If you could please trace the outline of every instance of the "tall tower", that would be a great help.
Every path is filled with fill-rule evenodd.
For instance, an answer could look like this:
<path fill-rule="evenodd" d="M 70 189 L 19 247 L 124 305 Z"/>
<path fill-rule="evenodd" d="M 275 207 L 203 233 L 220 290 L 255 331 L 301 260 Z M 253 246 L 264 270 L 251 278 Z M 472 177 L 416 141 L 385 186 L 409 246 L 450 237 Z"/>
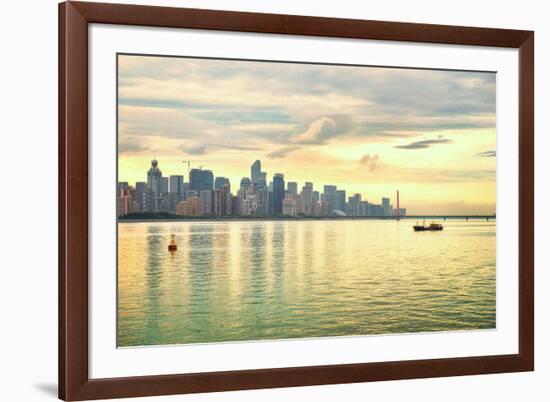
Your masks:
<path fill-rule="evenodd" d="M 400 218 L 400 207 L 399 194 L 399 190 L 397 190 L 397 219 L 399 222 Z"/>
<path fill-rule="evenodd" d="M 284 198 L 285 194 L 285 189 L 284 174 L 276 173 L 273 178 L 273 213 L 276 215 L 282 215 L 282 202 Z"/>
<path fill-rule="evenodd" d="M 161 191 L 162 181 L 162 173 L 158 167 L 158 162 L 155 158 L 151 162 L 151 167 L 147 174 L 147 190 L 153 191 L 155 195 L 160 195 Z"/>
<path fill-rule="evenodd" d="M 251 166 L 251 180 L 254 185 L 258 184 L 260 182 L 261 174 L 261 162 L 260 160 L 256 160 Z"/>

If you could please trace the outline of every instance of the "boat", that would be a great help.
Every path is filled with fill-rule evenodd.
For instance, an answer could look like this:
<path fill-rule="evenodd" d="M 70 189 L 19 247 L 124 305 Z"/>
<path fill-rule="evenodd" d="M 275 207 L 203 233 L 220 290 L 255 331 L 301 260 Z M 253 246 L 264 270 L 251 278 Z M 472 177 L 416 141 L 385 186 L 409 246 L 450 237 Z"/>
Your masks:
<path fill-rule="evenodd" d="M 177 251 L 177 245 L 175 239 L 175 234 L 171 234 L 171 240 L 168 246 L 168 250 L 172 252 Z"/>
<path fill-rule="evenodd" d="M 427 226 L 426 227 L 424 221 L 422 225 L 419 225 L 417 221 L 417 224 L 413 226 L 414 231 L 442 231 L 444 227 L 440 224 L 433 222 Z"/>

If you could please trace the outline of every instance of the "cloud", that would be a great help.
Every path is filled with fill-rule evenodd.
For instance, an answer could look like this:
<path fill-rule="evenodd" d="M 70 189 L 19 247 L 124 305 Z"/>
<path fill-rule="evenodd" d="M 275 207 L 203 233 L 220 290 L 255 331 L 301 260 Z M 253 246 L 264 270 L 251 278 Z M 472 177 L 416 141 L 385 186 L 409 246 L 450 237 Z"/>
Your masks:
<path fill-rule="evenodd" d="M 496 157 L 496 151 L 494 150 L 488 150 L 490 151 L 486 151 L 475 154 L 475 156 L 480 157 Z"/>
<path fill-rule="evenodd" d="M 119 141 L 118 146 L 118 152 L 121 153 L 137 153 L 145 151 L 150 151 L 152 150 L 148 147 L 140 143 L 137 139 L 133 138 L 129 138 L 124 140 Z"/>
<path fill-rule="evenodd" d="M 381 162 L 378 155 L 374 155 L 366 154 L 360 159 L 360 163 L 366 166 L 370 170 L 368 171 L 373 171 L 377 169 L 381 166 Z"/>
<path fill-rule="evenodd" d="M 290 137 L 290 141 L 295 143 L 310 144 L 320 144 L 331 138 L 336 135 L 338 131 L 336 122 L 330 117 L 323 116 L 323 117 L 319 119 L 312 122 L 309 127 L 306 131 L 294 137 Z"/>
<path fill-rule="evenodd" d="M 198 142 L 189 142 L 191 143 L 186 143 L 179 146 L 179 149 L 184 152 L 191 155 L 202 155 L 208 152 L 213 149 L 221 149 L 241 151 L 257 151 L 261 149 L 260 147 L 250 146 L 245 146 L 229 144 L 210 144 Z"/>
<path fill-rule="evenodd" d="M 274 151 L 268 154 L 267 155 L 268 158 L 276 159 L 280 158 L 284 158 L 289 154 L 301 148 L 297 146 L 287 146 L 289 147 L 284 147 Z"/>
<path fill-rule="evenodd" d="M 186 153 L 190 155 L 202 155 L 206 153 L 208 149 L 208 145 L 201 143 L 186 143 L 188 144 L 183 144 L 178 148 L 181 150 Z"/>
<path fill-rule="evenodd" d="M 449 139 L 437 138 L 439 139 L 427 140 L 417 141 L 409 144 L 403 145 L 394 146 L 394 148 L 405 149 L 423 149 L 428 148 L 432 145 L 439 144 L 448 144 L 453 143 L 453 141 Z"/>

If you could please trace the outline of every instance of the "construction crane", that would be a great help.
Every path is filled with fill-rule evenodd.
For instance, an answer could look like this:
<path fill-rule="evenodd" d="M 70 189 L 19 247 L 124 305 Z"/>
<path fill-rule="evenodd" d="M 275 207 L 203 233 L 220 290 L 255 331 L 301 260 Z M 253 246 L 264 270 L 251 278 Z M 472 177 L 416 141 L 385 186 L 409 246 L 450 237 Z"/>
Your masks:
<path fill-rule="evenodd" d="M 183 160 L 182 163 L 187 164 L 188 176 L 189 178 L 190 170 L 190 164 L 193 163 L 201 162 L 202 161 L 192 160 Z M 202 165 L 200 168 L 202 169 Z"/>

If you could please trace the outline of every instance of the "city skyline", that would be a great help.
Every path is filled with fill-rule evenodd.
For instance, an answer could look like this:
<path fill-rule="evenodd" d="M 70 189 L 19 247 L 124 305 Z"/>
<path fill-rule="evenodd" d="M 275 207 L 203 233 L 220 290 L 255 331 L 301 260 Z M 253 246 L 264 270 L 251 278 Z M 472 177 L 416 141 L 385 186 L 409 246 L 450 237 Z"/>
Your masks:
<path fill-rule="evenodd" d="M 346 216 L 397 217 L 406 215 L 406 208 L 399 204 L 399 190 L 397 190 L 397 204 L 395 209 L 389 196 L 381 197 L 379 204 L 365 198 L 361 194 L 348 192 L 334 184 L 322 185 L 322 190 L 315 187 L 315 183 L 307 181 L 301 186 L 283 173 L 277 172 L 269 174 L 262 169 L 262 163 L 259 159 L 250 164 L 249 175 L 243 177 L 232 187 L 230 178 L 215 175 L 213 170 L 198 168 L 189 169 L 186 182 L 184 175 L 164 175 L 155 156 L 146 175 L 146 180 L 134 182 L 118 181 L 117 190 L 117 215 L 121 217 L 134 213 L 169 213 L 174 215 L 215 217 L 242 216 L 270 217 L 293 216 L 315 217 Z"/>
<path fill-rule="evenodd" d="M 143 174 L 155 152 L 162 156 L 163 174 L 187 176 L 187 166 L 182 160 L 193 160 L 192 167 L 203 166 L 228 178 L 233 186 L 238 183 L 251 160 L 261 159 L 268 174 L 283 173 L 297 183 L 312 181 L 319 191 L 325 185 L 336 185 L 351 194 L 358 193 L 368 200 L 378 200 L 399 190 L 410 214 L 491 214 L 495 212 L 496 182 L 495 76 L 491 73 L 417 70 L 359 67 L 132 56 L 119 56 L 119 181 L 143 181 Z"/>

